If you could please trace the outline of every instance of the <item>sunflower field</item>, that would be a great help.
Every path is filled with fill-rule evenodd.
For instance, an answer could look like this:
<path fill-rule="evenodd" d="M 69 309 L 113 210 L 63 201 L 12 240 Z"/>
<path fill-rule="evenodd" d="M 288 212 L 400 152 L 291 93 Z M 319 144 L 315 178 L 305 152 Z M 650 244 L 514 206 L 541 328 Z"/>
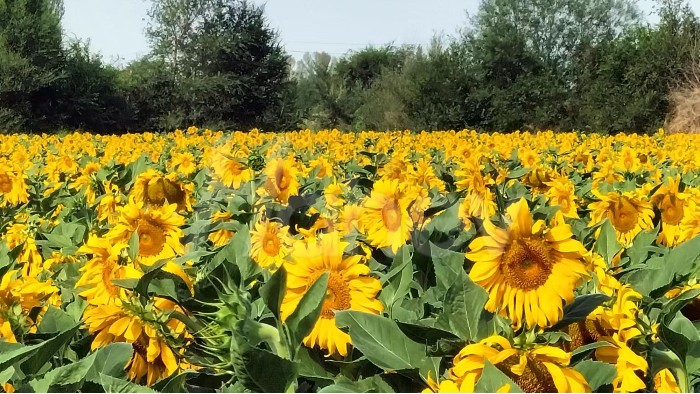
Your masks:
<path fill-rule="evenodd" d="M 684 135 L 591 134 L 550 132 L 501 134 L 470 131 L 413 132 L 342 132 L 335 130 L 277 133 L 212 131 L 193 127 L 165 134 L 148 133 L 111 136 L 75 132 L 64 136 L 9 134 L 0 137 L 0 385 L 5 392 L 445 392 L 690 392 L 700 387 L 700 137 Z"/>

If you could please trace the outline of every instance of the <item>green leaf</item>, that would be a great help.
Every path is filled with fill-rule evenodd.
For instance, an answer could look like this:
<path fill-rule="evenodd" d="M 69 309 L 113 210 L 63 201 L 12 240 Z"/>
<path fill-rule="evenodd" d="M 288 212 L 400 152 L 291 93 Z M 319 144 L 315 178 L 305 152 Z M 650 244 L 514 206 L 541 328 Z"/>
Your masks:
<path fill-rule="evenodd" d="M 296 372 L 294 362 L 284 359 L 266 350 L 254 348 L 252 348 L 243 353 L 242 358 L 242 365 L 238 365 L 243 370 L 237 369 L 237 373 L 241 381 L 247 389 L 257 392 L 286 392 L 290 386 L 296 381 Z M 241 380 L 240 373 L 244 373 L 245 377 Z"/>
<path fill-rule="evenodd" d="M 155 383 L 152 387 L 156 391 L 164 393 L 187 393 L 186 381 L 188 376 L 196 374 L 196 372 L 192 371 L 185 371 L 180 373 L 164 379 Z"/>
<path fill-rule="evenodd" d="M 42 377 L 34 380 L 30 382 L 30 386 L 37 392 L 48 392 L 52 387 L 72 385 L 81 383 L 88 380 L 101 385 L 100 374 L 104 374 L 116 377 L 122 377 L 126 375 L 125 368 L 131 357 L 133 352 L 132 345 L 125 343 L 114 343 L 96 351 L 84 358 L 76 362 L 53 369 L 48 372 Z"/>
<path fill-rule="evenodd" d="M 700 296 L 700 289 L 692 289 L 685 292 L 670 300 L 663 306 L 662 312 L 662 316 L 661 323 L 668 325 L 675 318 L 677 313 L 686 305 Z"/>
<path fill-rule="evenodd" d="M 112 377 L 104 374 L 99 374 L 100 383 L 102 386 L 106 393 L 155 393 L 155 391 L 145 386 L 139 385 L 130 381 Z"/>
<path fill-rule="evenodd" d="M 298 373 L 301 376 L 316 379 L 320 379 L 332 381 L 334 379 L 334 375 L 332 374 L 323 367 L 324 361 L 314 359 L 311 355 L 310 350 L 306 348 L 303 348 L 297 353 Z"/>
<path fill-rule="evenodd" d="M 49 306 L 47 311 L 43 316 L 41 321 L 37 329 L 39 333 L 53 333 L 66 331 L 76 326 L 77 322 L 71 315 L 53 306 Z"/>
<path fill-rule="evenodd" d="M 99 375 L 104 374 L 118 378 L 125 377 L 125 368 L 133 354 L 133 346 L 127 343 L 113 343 L 105 347 L 99 349 L 94 353 L 94 362 L 86 375 L 86 379 L 99 384 Z"/>
<path fill-rule="evenodd" d="M 280 310 L 286 287 L 287 274 L 284 266 L 281 266 L 260 289 L 261 296 L 269 310 L 274 314 L 276 318 L 280 319 Z"/>
<path fill-rule="evenodd" d="M 432 261 L 434 266 L 438 290 L 442 295 L 448 290 L 457 279 L 463 277 L 464 269 L 464 263 L 465 259 L 464 254 L 440 248 L 430 242 L 429 244 Z"/>
<path fill-rule="evenodd" d="M 560 321 L 552 327 L 552 330 L 557 330 L 565 327 L 573 323 L 583 320 L 595 309 L 602 304 L 611 298 L 603 294 L 588 294 L 577 297 L 574 302 L 564 307 L 564 315 L 561 321 Z"/>
<path fill-rule="evenodd" d="M 397 324 L 403 333 L 406 335 L 412 340 L 419 343 L 435 343 L 439 340 L 444 339 L 459 339 L 457 336 L 450 332 L 438 328 L 421 325 L 399 321 L 397 321 Z"/>
<path fill-rule="evenodd" d="M 410 246 L 404 244 L 397 252 L 392 262 L 391 268 L 388 273 L 384 275 L 381 279 L 383 287 L 381 292 L 378 298 L 391 310 L 397 301 L 402 300 L 409 294 L 411 284 L 413 281 L 413 267 L 410 250 Z"/>
<path fill-rule="evenodd" d="M 488 295 L 482 287 L 475 283 L 463 272 L 447 291 L 443 303 L 443 315 L 449 323 L 450 329 L 462 339 L 474 341 L 478 340 L 479 322 L 481 318 L 484 307 L 488 299 Z"/>
<path fill-rule="evenodd" d="M 596 391 L 602 386 L 609 384 L 611 384 L 616 375 L 616 367 L 613 365 L 597 361 L 585 360 L 574 366 L 574 369 L 581 373 L 588 383 L 592 391 Z"/>
<path fill-rule="evenodd" d="M 79 328 L 79 324 L 75 324 L 71 328 L 40 344 L 41 350 L 31 355 L 27 360 L 22 363 L 20 368 L 23 373 L 29 375 L 37 373 L 43 365 L 50 361 L 57 353 L 59 349 L 69 343 Z"/>
<path fill-rule="evenodd" d="M 598 238 L 595 244 L 595 251 L 602 256 L 608 266 L 610 266 L 613 259 L 618 252 L 622 249 L 622 245 L 617 241 L 615 229 L 610 221 L 608 219 L 602 224 Z"/>
<path fill-rule="evenodd" d="M 369 360 L 380 368 L 386 370 L 396 370 L 417 369 L 425 362 L 426 354 L 425 346 L 410 340 L 407 336 L 402 333 L 396 322 L 384 317 L 363 312 L 347 310 L 335 313 L 336 325 L 340 328 L 347 328 L 354 347 L 361 351 Z"/>
<path fill-rule="evenodd" d="M 128 245 L 129 246 L 128 251 L 128 255 L 132 261 L 137 261 L 137 258 L 139 254 L 139 237 L 138 230 L 135 230 L 132 234 L 129 240 Z"/>
<path fill-rule="evenodd" d="M 482 374 L 475 386 L 475 392 L 486 392 L 495 393 L 503 386 L 507 384 L 510 385 L 509 392 L 522 393 L 520 387 L 501 371 L 487 360 L 484 360 L 484 366 Z"/>
<path fill-rule="evenodd" d="M 593 351 L 598 348 L 607 346 L 611 346 L 609 342 L 605 341 L 596 342 L 584 345 L 577 348 L 572 352 L 571 359 L 570 363 L 573 364 L 585 358 Z"/>
<path fill-rule="evenodd" d="M 325 273 L 320 276 L 303 296 L 294 312 L 286 319 L 285 324 L 289 328 L 290 340 L 293 346 L 300 346 L 303 339 L 309 334 L 320 317 L 322 307 L 326 297 L 329 273 Z"/>
<path fill-rule="evenodd" d="M 394 392 L 391 386 L 386 383 L 380 376 L 375 375 L 371 377 L 357 381 L 353 381 L 343 376 L 339 376 L 334 383 L 319 390 L 318 393 L 362 393 L 369 392 L 390 393 Z"/>

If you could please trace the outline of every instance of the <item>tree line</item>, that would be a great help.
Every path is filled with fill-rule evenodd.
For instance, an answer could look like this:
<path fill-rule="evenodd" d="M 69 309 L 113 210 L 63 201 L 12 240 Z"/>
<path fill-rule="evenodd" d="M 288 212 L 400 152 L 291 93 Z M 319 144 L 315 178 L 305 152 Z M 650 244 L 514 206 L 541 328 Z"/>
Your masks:
<path fill-rule="evenodd" d="M 0 0 L 0 128 L 4 131 L 49 132 L 80 129 L 97 132 L 156 131 L 198 125 L 211 128 L 247 130 L 253 128 L 278 131 L 309 128 L 436 130 L 469 128 L 502 131 L 543 129 L 612 132 L 620 131 L 651 132 L 664 125 L 670 109 L 669 94 L 687 81 L 697 64 L 700 21 L 684 0 L 657 0 L 653 23 L 647 22 L 634 0 L 484 0 L 467 25 L 453 35 L 436 37 L 428 46 L 373 46 L 335 58 L 325 53 L 307 53 L 298 63 L 284 50 L 278 33 L 265 17 L 264 8 L 244 0 L 152 0 L 147 33 L 152 48 L 149 54 L 118 69 L 91 51 L 85 42 L 65 39 L 61 22 L 63 7 L 62 0 Z"/>

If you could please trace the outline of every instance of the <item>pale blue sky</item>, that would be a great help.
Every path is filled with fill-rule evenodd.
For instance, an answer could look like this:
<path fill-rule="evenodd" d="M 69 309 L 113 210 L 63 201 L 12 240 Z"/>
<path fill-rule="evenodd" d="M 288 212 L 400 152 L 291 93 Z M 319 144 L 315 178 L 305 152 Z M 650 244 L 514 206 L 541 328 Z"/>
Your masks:
<path fill-rule="evenodd" d="M 427 44 L 435 33 L 453 34 L 468 22 L 466 12 L 475 13 L 480 0 L 265 0 L 254 0 L 258 4 L 265 4 L 266 14 L 271 25 L 280 32 L 282 43 L 291 54 L 299 58 L 306 52 L 325 51 L 335 56 L 341 55 L 350 50 L 363 48 L 370 44 L 377 45 L 393 42 L 397 44 Z M 150 6 L 150 0 L 64 0 L 65 5 L 64 28 L 67 36 L 90 40 L 92 50 L 102 54 L 105 60 L 115 64 L 123 65 L 147 53 L 149 45 L 144 33 L 148 20 L 147 11 Z M 643 0 L 639 2 L 644 13 L 651 13 L 653 0 Z M 700 13 L 700 0 L 691 0 L 696 13 Z"/>

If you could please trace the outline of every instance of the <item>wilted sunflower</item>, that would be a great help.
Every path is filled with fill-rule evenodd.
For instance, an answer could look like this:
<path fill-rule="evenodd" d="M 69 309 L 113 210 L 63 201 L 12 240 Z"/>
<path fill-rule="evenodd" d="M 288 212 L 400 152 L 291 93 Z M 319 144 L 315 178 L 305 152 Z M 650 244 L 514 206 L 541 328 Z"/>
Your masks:
<path fill-rule="evenodd" d="M 583 376 L 577 371 L 569 366 L 571 355 L 560 348 L 542 345 L 536 345 L 528 350 L 519 349 L 512 346 L 509 340 L 504 337 L 495 335 L 464 347 L 453 360 L 453 367 L 448 370 L 449 379 L 460 392 L 474 392 L 476 383 L 481 377 L 486 361 L 491 363 L 509 377 L 525 392 L 531 393 L 538 392 L 591 392 L 590 387 Z"/>
<path fill-rule="evenodd" d="M 510 220 L 508 229 L 498 228 L 489 221 L 483 221 L 487 235 L 474 239 L 469 246 L 471 251 L 466 253 L 466 257 L 475 263 L 469 274 L 472 280 L 486 289 L 490 296 L 485 307 L 488 311 L 497 312 L 513 321 L 514 327 L 519 328 L 524 322 L 528 329 L 536 325 L 542 328 L 550 326 L 560 320 L 563 314 L 563 305 L 573 301 L 575 287 L 586 273 L 583 257 L 586 251 L 580 242 L 572 238 L 570 227 L 565 224 L 546 229 L 544 221 L 539 220 L 534 222 L 525 198 L 507 207 L 507 214 Z"/>
<path fill-rule="evenodd" d="M 255 224 L 255 228 L 250 231 L 251 241 L 251 245 L 250 256 L 260 267 L 274 269 L 278 268 L 282 263 L 285 257 L 289 252 L 289 247 L 291 243 L 288 226 L 284 226 L 280 223 L 267 219 Z"/>
<path fill-rule="evenodd" d="M 651 202 L 659 209 L 661 213 L 662 227 L 659 236 L 659 240 L 663 245 L 671 247 L 679 244 L 689 239 L 686 232 L 682 231 L 682 224 L 686 211 L 691 211 L 695 205 L 692 198 L 692 194 L 679 192 L 680 176 L 675 178 L 669 177 L 668 181 L 668 185 L 662 185 L 654 194 L 651 198 Z"/>
<path fill-rule="evenodd" d="M 10 163 L 5 162 L 0 167 L 0 195 L 3 199 L 0 199 L 0 207 L 14 206 L 28 202 L 29 197 L 28 192 L 28 186 L 26 182 L 26 176 L 21 169 L 13 169 L 14 166 L 10 165 Z"/>
<path fill-rule="evenodd" d="M 120 303 L 95 306 L 87 309 L 82 316 L 90 334 L 96 334 L 91 345 L 91 351 L 116 342 L 125 342 L 132 345 L 134 353 L 127 366 L 129 379 L 139 382 L 146 378 L 146 384 L 150 386 L 157 381 L 173 374 L 178 370 L 178 361 L 175 354 L 153 323 L 146 321 Z"/>
<path fill-rule="evenodd" d="M 648 370 L 648 364 L 645 358 L 635 353 L 616 333 L 609 337 L 603 337 L 599 340 L 605 341 L 611 344 L 610 346 L 604 346 L 596 349 L 595 354 L 597 360 L 616 365 L 616 375 L 612 382 L 613 386 L 614 392 L 629 393 L 647 388 L 644 379 Z"/>
<path fill-rule="evenodd" d="M 121 208 L 119 220 L 106 236 L 112 242 L 128 243 L 134 232 L 138 232 L 139 242 L 139 261 L 147 265 L 151 265 L 159 260 L 173 258 L 184 253 L 184 247 L 180 241 L 183 233 L 180 228 L 185 222 L 184 218 L 177 213 L 177 204 L 171 204 L 156 208 L 144 208 L 143 202 L 135 202 L 132 198 L 126 206 Z"/>
<path fill-rule="evenodd" d="M 318 346 L 330 355 L 337 354 L 346 356 L 350 339 L 349 335 L 335 326 L 335 311 L 352 310 L 378 314 L 383 310 L 383 304 L 375 298 L 382 287 L 380 281 L 370 276 L 370 268 L 363 261 L 363 256 L 358 255 L 343 257 L 343 252 L 349 243 L 341 242 L 337 232 L 322 234 L 320 240 L 313 242 L 296 241 L 290 259 L 284 266 L 287 271 L 286 291 L 281 308 L 281 320 L 286 320 L 296 308 L 301 299 L 318 277 L 325 273 L 329 273 L 327 295 L 323 305 L 321 315 L 311 332 L 304 340 L 305 345 L 311 347 Z"/>
<path fill-rule="evenodd" d="M 399 180 L 380 180 L 375 182 L 370 196 L 364 200 L 362 205 L 363 209 L 358 223 L 362 232 L 366 234 L 368 242 L 373 246 L 378 248 L 389 247 L 395 253 L 409 238 L 413 223 L 409 215 L 408 208 L 412 201 L 412 197 L 399 188 Z"/>
<path fill-rule="evenodd" d="M 672 373 L 668 368 L 664 368 L 658 372 L 654 377 L 654 390 L 659 393 L 680 393 L 681 391 L 677 383 L 676 379 Z"/>
<path fill-rule="evenodd" d="M 114 284 L 113 279 L 139 279 L 143 274 L 131 264 L 120 264 L 121 251 L 129 246 L 124 243 L 113 243 L 108 239 L 90 235 L 87 243 L 79 248 L 77 253 L 92 255 L 89 261 L 80 269 L 82 273 L 75 285 L 76 288 L 86 288 L 78 294 L 85 297 L 90 304 L 98 305 L 110 303 L 115 299 L 123 299 L 126 295 L 126 290 Z"/>
<path fill-rule="evenodd" d="M 209 233 L 208 239 L 217 247 L 227 244 L 234 234 L 233 230 L 222 228 Z M 225 211 L 219 211 L 212 214 L 211 218 L 212 222 L 220 224 L 229 223 L 228 220 L 233 215 L 229 212 Z"/>
<path fill-rule="evenodd" d="M 293 158 L 283 159 L 279 158 L 269 162 L 265 170 L 266 178 L 264 189 L 270 196 L 282 203 L 286 204 L 290 196 L 295 195 L 298 191 L 299 183 L 297 179 L 298 169 L 297 169 Z"/>
<path fill-rule="evenodd" d="M 546 184 L 550 187 L 545 193 L 545 195 L 549 201 L 549 205 L 559 206 L 562 213 L 565 217 L 572 218 L 578 218 L 575 190 L 574 185 L 568 177 L 561 176 Z"/>
<path fill-rule="evenodd" d="M 143 202 L 146 207 L 152 206 L 157 207 L 172 204 L 177 204 L 178 210 L 192 211 L 192 201 L 193 184 L 178 182 L 177 178 L 177 174 L 174 173 L 164 176 L 154 169 L 148 169 L 137 177 L 130 194 L 138 202 Z"/>
<path fill-rule="evenodd" d="M 25 329 L 34 324 L 29 315 L 30 311 L 35 308 L 40 307 L 53 296 L 58 295 L 59 289 L 52 284 L 50 279 L 46 281 L 40 281 L 35 277 L 23 276 L 19 270 L 9 270 L 2 277 L 0 284 L 0 338 L 7 342 L 16 342 L 10 319 L 14 319 L 22 323 L 23 328 Z M 18 311 L 21 315 L 16 315 Z"/>
<path fill-rule="evenodd" d="M 618 241 L 625 246 L 630 245 L 635 237 L 642 231 L 653 228 L 652 219 L 654 215 L 652 205 L 637 195 L 640 193 L 623 192 L 625 193 L 610 192 L 604 195 L 594 189 L 593 194 L 601 201 L 590 203 L 588 207 L 592 211 L 591 216 L 590 225 L 598 224 L 606 218 L 609 219 L 615 230 Z"/>

